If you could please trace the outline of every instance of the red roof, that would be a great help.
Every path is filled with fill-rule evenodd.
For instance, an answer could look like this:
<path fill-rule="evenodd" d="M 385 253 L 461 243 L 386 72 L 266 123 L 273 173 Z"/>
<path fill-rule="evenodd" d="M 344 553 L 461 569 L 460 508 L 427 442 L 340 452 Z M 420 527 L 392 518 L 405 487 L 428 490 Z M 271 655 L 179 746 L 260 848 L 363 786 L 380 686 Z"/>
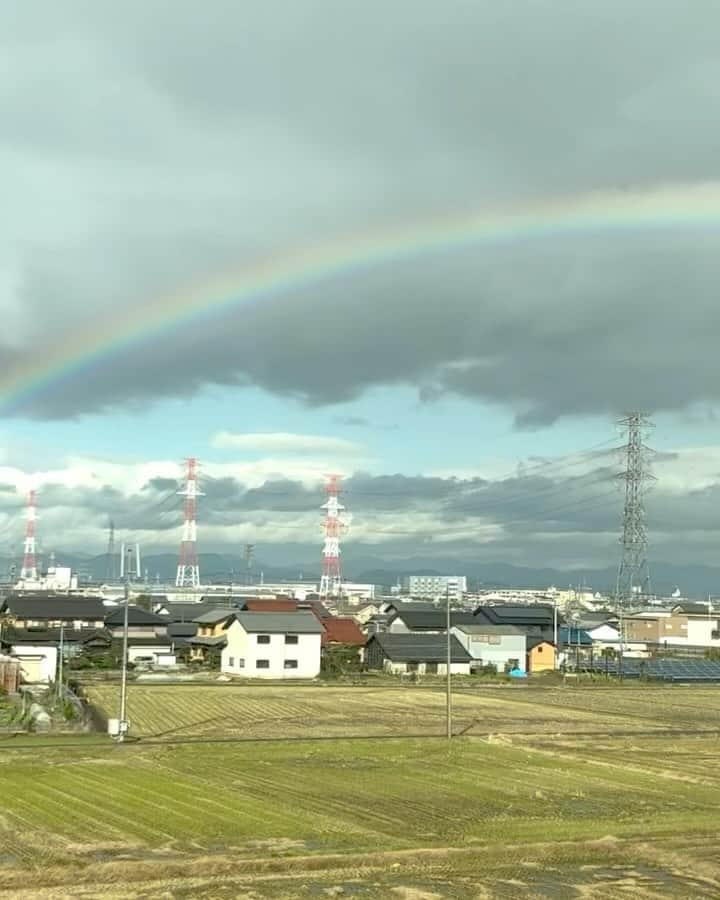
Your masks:
<path fill-rule="evenodd" d="M 325 628 L 325 632 L 322 639 L 322 644 L 335 643 L 339 643 L 359 646 L 366 644 L 366 637 L 353 619 L 348 617 L 340 617 L 330 616 L 321 620 Z"/>
<path fill-rule="evenodd" d="M 297 601 L 290 599 L 251 599 L 246 601 L 244 605 L 247 610 L 253 612 L 294 612 L 297 608 Z"/>

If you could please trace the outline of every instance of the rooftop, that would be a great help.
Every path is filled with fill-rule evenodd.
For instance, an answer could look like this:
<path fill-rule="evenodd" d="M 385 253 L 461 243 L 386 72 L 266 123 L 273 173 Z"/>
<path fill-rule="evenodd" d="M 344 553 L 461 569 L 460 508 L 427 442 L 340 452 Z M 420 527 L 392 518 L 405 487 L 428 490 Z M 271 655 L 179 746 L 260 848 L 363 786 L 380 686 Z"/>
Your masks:
<path fill-rule="evenodd" d="M 128 608 L 128 624 L 131 626 L 154 625 L 163 626 L 167 624 L 167 618 L 148 611 L 140 607 L 131 605 Z M 121 627 L 124 623 L 124 603 L 114 608 L 105 618 L 105 624 L 114 627 Z"/>
<path fill-rule="evenodd" d="M 325 633 L 323 636 L 323 644 L 332 643 L 338 643 L 362 646 L 367 642 L 365 636 L 360 628 L 352 618 L 344 617 L 331 617 L 322 620 L 325 628 Z"/>
<path fill-rule="evenodd" d="M 307 634 L 323 634 L 323 626 L 313 612 L 306 610 L 299 610 L 291 613 L 275 612 L 238 612 L 232 617 L 249 633 L 276 633 Z"/>
<path fill-rule="evenodd" d="M 104 619 L 108 611 L 100 597 L 72 597 L 65 595 L 39 594 L 9 594 L 0 604 L 0 611 L 7 613 L 18 619 L 43 620 L 93 621 Z"/>
<path fill-rule="evenodd" d="M 470 635 L 486 634 L 495 635 L 524 635 L 525 631 L 513 625 L 503 624 L 498 625 L 481 623 L 467 624 L 462 623 L 456 626 L 457 630 Z"/>
<path fill-rule="evenodd" d="M 395 662 L 447 662 L 447 642 L 446 635 L 440 634 L 402 634 L 382 633 L 374 635 L 368 643 L 376 642 L 382 649 L 386 657 Z M 451 636 L 451 663 L 461 663 L 470 661 L 471 656 L 462 646 L 455 636 Z"/>
<path fill-rule="evenodd" d="M 211 625 L 218 624 L 227 620 L 235 614 L 235 610 L 227 608 L 223 608 L 219 609 L 213 609 L 195 617 L 192 621 L 195 623 L 205 625 Z"/>

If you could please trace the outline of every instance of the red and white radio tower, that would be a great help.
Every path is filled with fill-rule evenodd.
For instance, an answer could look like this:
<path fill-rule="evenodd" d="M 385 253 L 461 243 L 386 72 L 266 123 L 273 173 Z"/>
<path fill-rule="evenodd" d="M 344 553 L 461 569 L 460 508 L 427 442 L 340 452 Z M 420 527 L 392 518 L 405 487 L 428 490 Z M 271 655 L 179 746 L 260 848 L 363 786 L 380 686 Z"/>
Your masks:
<path fill-rule="evenodd" d="M 184 505 L 184 523 L 176 581 L 176 586 L 197 588 L 200 584 L 200 577 L 197 547 L 196 505 L 198 496 L 204 496 L 197 488 L 197 460 L 189 457 L 186 461 L 187 471 L 185 489 L 177 493 L 185 498 Z"/>
<path fill-rule="evenodd" d="M 24 552 L 23 565 L 21 571 L 21 578 L 34 581 L 38 581 L 38 571 L 36 555 L 35 527 L 36 523 L 36 490 L 31 490 L 28 495 L 24 547 Z"/>
<path fill-rule="evenodd" d="M 330 596 L 338 596 L 341 592 L 342 581 L 340 555 L 340 538 L 347 528 L 346 522 L 342 519 L 341 514 L 345 507 L 339 503 L 340 481 L 342 476 L 332 474 L 327 476 L 327 501 L 322 507 L 326 512 L 324 522 L 325 538 L 322 559 L 322 572 L 320 586 L 320 596 L 326 598 Z"/>

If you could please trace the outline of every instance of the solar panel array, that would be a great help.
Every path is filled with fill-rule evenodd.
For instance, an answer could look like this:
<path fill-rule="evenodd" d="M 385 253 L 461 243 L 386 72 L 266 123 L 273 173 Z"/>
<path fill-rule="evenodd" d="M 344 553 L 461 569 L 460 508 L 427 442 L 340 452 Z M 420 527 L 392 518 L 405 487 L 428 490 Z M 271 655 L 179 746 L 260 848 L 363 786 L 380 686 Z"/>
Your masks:
<path fill-rule="evenodd" d="M 622 661 L 622 667 L 618 659 L 597 661 L 587 668 L 592 671 L 617 676 L 621 674 L 625 678 L 645 678 L 670 682 L 699 683 L 720 683 L 720 662 L 703 659 L 641 659 L 625 657 Z"/>

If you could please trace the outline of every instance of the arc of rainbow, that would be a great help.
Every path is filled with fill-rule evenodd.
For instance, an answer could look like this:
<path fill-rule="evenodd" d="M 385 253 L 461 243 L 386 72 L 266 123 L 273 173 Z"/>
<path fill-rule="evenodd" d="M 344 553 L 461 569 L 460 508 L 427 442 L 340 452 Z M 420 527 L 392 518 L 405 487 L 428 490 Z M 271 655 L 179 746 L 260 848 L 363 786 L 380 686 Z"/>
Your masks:
<path fill-rule="evenodd" d="M 151 300 L 139 312 L 137 318 L 117 316 L 78 333 L 45 354 L 39 362 L 32 357 L 0 379 L 0 408 L 16 407 L 50 384 L 110 357 L 140 341 L 147 341 L 172 329 L 208 315 L 220 314 L 244 303 L 287 292 L 337 276 L 379 266 L 428 253 L 439 253 L 455 248 L 573 234 L 720 226 L 720 182 L 657 188 L 641 192 L 609 192 L 580 195 L 512 207 L 414 222 L 393 230 L 357 235 L 290 251 L 209 280 L 186 291 Z"/>

